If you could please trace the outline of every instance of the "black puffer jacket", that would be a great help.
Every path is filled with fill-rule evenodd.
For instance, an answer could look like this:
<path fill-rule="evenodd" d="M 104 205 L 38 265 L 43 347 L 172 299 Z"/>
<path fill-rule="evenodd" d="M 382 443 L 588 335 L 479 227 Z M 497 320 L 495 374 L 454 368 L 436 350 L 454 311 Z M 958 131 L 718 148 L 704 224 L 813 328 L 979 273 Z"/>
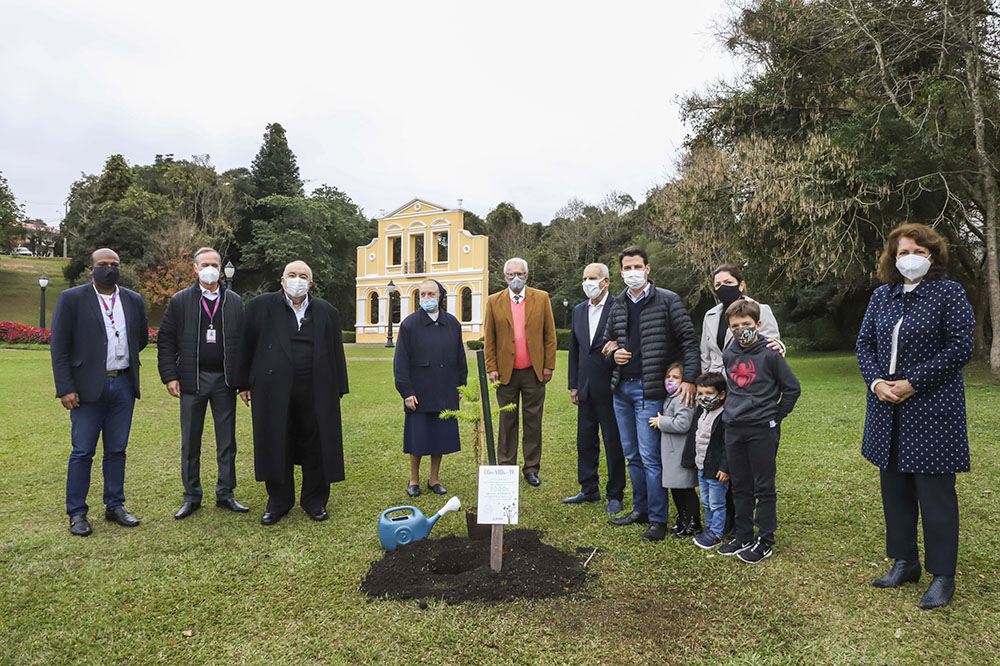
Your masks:
<path fill-rule="evenodd" d="M 698 341 L 692 321 L 680 297 L 672 291 L 658 288 L 650 280 L 650 291 L 640 317 L 642 383 L 644 400 L 663 400 L 666 396 L 664 381 L 667 367 L 674 362 L 680 362 L 684 364 L 683 381 L 693 383 L 700 373 L 700 356 Z M 612 305 L 605 330 L 605 340 L 616 340 L 620 348 L 627 348 L 628 300 L 627 288 Z M 615 365 L 610 382 L 612 391 L 616 390 L 621 376 L 621 366 Z"/>
<path fill-rule="evenodd" d="M 178 379 L 182 393 L 193 394 L 198 393 L 199 343 L 202 317 L 207 317 L 201 305 L 201 285 L 196 282 L 193 286 L 179 291 L 172 297 L 163 317 L 157 340 L 158 368 L 161 380 L 164 384 Z M 220 307 L 221 327 L 224 339 L 223 354 L 223 366 L 227 385 L 233 386 L 242 326 L 243 308 L 239 295 L 220 286 L 222 302 Z"/>

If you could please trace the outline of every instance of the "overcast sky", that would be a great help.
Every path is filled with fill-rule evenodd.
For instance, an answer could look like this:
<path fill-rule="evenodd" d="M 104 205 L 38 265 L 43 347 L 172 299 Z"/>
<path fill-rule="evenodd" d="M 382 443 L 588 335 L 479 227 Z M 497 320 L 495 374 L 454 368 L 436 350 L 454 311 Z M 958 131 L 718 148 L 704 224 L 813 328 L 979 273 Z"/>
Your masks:
<path fill-rule="evenodd" d="M 48 0 L 2 0 L 0 11 L 0 169 L 29 215 L 57 225 L 70 184 L 82 173 L 99 173 L 108 155 L 121 152 L 131 164 L 149 164 L 159 152 L 181 158 L 207 153 L 219 171 L 251 164 L 268 122 L 282 123 L 308 189 L 326 183 L 342 189 L 372 217 L 417 196 L 451 208 L 462 197 L 465 208 L 483 216 L 500 201 L 514 202 L 528 222 L 547 221 L 572 197 L 595 202 L 612 189 L 626 192 L 638 199 L 668 175 L 687 130 L 679 120 L 678 97 L 734 75 L 735 65 L 714 38 L 714 25 L 727 14 L 723 1 L 523 2 L 263 2 L 59 2 Z"/>

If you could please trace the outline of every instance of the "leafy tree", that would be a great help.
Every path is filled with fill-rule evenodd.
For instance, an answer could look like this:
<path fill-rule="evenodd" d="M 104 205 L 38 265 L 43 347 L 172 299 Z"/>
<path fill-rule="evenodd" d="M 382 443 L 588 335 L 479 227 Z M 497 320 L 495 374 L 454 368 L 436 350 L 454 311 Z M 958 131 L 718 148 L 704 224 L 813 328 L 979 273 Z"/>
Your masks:
<path fill-rule="evenodd" d="M 874 281 L 875 260 L 889 230 L 905 220 L 935 225 L 951 242 L 954 258 L 951 274 L 966 286 L 981 322 L 986 303 L 981 287 L 997 262 L 989 259 L 995 221 L 990 191 L 995 189 L 996 127 L 976 122 L 978 93 L 980 117 L 996 117 L 998 104 L 993 60 L 986 58 L 981 46 L 996 39 L 987 3 L 975 1 L 899 0 L 889 3 L 865 3 L 854 0 L 754 0 L 740 4 L 720 37 L 747 65 L 741 82 L 687 98 L 684 118 L 694 126 L 675 179 L 654 193 L 659 229 L 673 233 L 685 248 L 681 258 L 695 268 L 726 260 L 747 262 L 769 288 L 783 296 L 794 318 L 828 317 L 842 341 L 849 344 Z M 982 349 L 983 330 L 976 331 Z"/>
<path fill-rule="evenodd" d="M 134 175 L 123 155 L 115 154 L 108 158 L 98 184 L 94 204 L 100 204 L 119 201 L 123 198 L 134 180 Z"/>
<path fill-rule="evenodd" d="M 23 209 L 17 202 L 2 172 L 0 172 L 0 249 L 13 250 L 17 228 L 24 217 Z"/>
<path fill-rule="evenodd" d="M 314 291 L 331 301 L 338 309 L 346 326 L 353 325 L 355 307 L 356 247 L 367 242 L 376 231 L 347 196 L 335 188 L 323 185 L 308 197 L 274 195 L 259 201 L 258 208 L 266 213 L 265 218 L 252 220 L 252 239 L 242 249 L 243 262 L 236 278 L 242 290 L 260 292 L 277 288 L 285 265 L 294 260 L 304 260 L 313 269 Z"/>

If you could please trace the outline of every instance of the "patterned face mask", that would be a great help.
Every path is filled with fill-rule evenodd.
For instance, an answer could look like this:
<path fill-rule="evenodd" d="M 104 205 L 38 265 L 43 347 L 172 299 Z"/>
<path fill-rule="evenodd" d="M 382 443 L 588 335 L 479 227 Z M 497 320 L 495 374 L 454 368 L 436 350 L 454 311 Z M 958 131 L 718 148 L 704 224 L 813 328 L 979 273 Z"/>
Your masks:
<path fill-rule="evenodd" d="M 712 396 L 698 395 L 697 401 L 704 411 L 712 411 L 718 408 L 723 403 L 719 395 Z"/>
<path fill-rule="evenodd" d="M 678 383 L 671 381 L 664 381 L 665 388 L 668 395 L 672 395 L 678 391 L 680 387 Z"/>
<path fill-rule="evenodd" d="M 749 326 L 747 327 L 741 327 L 736 330 L 736 334 L 735 336 L 739 344 L 744 347 L 749 345 L 754 342 L 758 335 L 758 328 Z"/>

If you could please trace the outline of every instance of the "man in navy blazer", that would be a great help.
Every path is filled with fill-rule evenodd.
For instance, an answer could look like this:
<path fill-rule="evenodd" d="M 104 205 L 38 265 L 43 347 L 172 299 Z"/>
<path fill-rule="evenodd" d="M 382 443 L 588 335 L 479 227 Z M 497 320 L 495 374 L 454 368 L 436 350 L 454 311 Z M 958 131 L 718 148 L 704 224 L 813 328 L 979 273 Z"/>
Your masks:
<path fill-rule="evenodd" d="M 135 399 L 139 398 L 139 353 L 148 343 L 147 315 L 141 295 L 116 285 L 120 276 L 120 259 L 114 251 L 103 247 L 92 254 L 90 270 L 93 282 L 63 291 L 59 296 L 52 319 L 51 334 L 51 356 L 56 392 L 63 406 L 70 411 L 72 451 L 69 458 L 66 492 L 66 503 L 71 535 L 86 536 L 93 532 L 87 518 L 91 467 L 99 436 L 103 438 L 103 464 L 105 519 L 126 527 L 136 527 L 140 522 L 124 508 L 124 481 L 126 452 Z"/>
<path fill-rule="evenodd" d="M 600 501 L 598 465 L 600 452 L 599 428 L 603 435 L 608 471 L 606 490 L 608 500 L 607 513 L 618 514 L 622 509 L 626 467 L 610 388 L 612 367 L 602 353 L 603 335 L 614 298 L 608 293 L 610 274 L 607 265 L 593 262 L 585 268 L 583 274 L 583 288 L 588 299 L 573 308 L 569 357 L 568 382 L 571 401 L 578 406 L 577 448 L 578 452 L 578 480 L 582 489 L 577 495 L 565 498 L 564 503 L 574 504 Z"/>

